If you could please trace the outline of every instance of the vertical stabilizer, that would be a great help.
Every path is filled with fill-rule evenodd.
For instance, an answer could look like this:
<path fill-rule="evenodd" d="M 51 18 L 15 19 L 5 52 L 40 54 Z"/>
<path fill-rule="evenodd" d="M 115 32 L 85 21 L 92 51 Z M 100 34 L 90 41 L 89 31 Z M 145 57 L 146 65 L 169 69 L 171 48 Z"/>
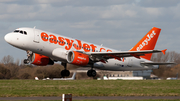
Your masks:
<path fill-rule="evenodd" d="M 139 42 L 131 49 L 129 50 L 132 51 L 137 51 L 150 50 L 154 50 L 155 46 L 161 30 L 160 28 L 153 27 Z M 148 54 L 144 55 L 146 56 L 142 56 L 140 57 L 148 60 L 150 60 L 151 59 L 152 53 Z"/>

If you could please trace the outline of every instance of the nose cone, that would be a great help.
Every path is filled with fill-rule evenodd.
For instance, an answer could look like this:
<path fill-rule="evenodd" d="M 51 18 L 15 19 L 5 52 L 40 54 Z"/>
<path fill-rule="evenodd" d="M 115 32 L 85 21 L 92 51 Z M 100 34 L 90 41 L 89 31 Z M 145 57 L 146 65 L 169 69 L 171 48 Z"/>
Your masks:
<path fill-rule="evenodd" d="M 24 35 L 17 33 L 9 33 L 5 35 L 4 38 L 7 43 L 13 46 L 21 49 L 24 48 L 25 44 L 26 39 L 27 40 L 24 36 L 23 38 Z"/>
<path fill-rule="evenodd" d="M 4 37 L 5 41 L 9 43 L 11 43 L 11 35 L 10 34 L 6 34 Z"/>

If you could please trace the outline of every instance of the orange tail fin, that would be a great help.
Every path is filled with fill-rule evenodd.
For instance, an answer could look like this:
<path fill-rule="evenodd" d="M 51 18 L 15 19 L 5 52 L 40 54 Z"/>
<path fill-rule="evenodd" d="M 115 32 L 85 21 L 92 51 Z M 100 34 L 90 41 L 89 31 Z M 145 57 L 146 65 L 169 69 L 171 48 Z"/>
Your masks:
<path fill-rule="evenodd" d="M 131 51 L 135 51 L 150 50 L 154 50 L 155 46 L 161 30 L 160 28 L 153 27 L 139 42 L 131 49 L 129 50 Z M 149 60 L 151 59 L 152 53 L 151 54 L 147 54 L 144 56 L 140 56 L 143 58 Z"/>

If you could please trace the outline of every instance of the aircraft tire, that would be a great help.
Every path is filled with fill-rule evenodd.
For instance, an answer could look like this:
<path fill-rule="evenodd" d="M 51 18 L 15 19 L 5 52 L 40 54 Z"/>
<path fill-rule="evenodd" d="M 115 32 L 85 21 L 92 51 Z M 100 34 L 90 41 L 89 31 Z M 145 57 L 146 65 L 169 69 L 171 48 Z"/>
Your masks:
<path fill-rule="evenodd" d="M 96 75 L 96 71 L 94 70 L 88 70 L 87 75 L 90 77 L 95 77 Z"/>
<path fill-rule="evenodd" d="M 24 59 L 23 63 L 24 61 L 24 64 L 28 64 L 29 62 L 29 60 L 28 59 Z"/>
<path fill-rule="evenodd" d="M 96 75 L 96 71 L 94 70 L 93 69 L 91 73 L 92 77 L 95 77 Z"/>
<path fill-rule="evenodd" d="M 69 70 L 65 70 L 65 76 L 69 76 L 70 75 L 70 71 Z"/>
<path fill-rule="evenodd" d="M 62 78 L 63 77 L 71 75 L 70 74 L 69 70 L 62 70 L 61 73 Z"/>
<path fill-rule="evenodd" d="M 64 77 L 65 77 L 65 73 L 63 69 L 61 72 L 61 76 Z"/>
<path fill-rule="evenodd" d="M 87 75 L 88 77 L 92 77 L 92 74 L 91 76 L 92 73 L 91 74 L 92 71 L 93 70 L 88 70 Z"/>

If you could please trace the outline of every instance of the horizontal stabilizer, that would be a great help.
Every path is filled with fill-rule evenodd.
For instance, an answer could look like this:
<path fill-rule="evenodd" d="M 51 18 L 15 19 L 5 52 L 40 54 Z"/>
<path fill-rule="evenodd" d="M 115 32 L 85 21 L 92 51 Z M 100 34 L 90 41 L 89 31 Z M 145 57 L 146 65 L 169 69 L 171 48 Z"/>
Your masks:
<path fill-rule="evenodd" d="M 175 65 L 176 63 L 171 62 L 167 63 L 163 63 L 155 62 L 141 62 L 141 64 L 146 65 Z"/>

